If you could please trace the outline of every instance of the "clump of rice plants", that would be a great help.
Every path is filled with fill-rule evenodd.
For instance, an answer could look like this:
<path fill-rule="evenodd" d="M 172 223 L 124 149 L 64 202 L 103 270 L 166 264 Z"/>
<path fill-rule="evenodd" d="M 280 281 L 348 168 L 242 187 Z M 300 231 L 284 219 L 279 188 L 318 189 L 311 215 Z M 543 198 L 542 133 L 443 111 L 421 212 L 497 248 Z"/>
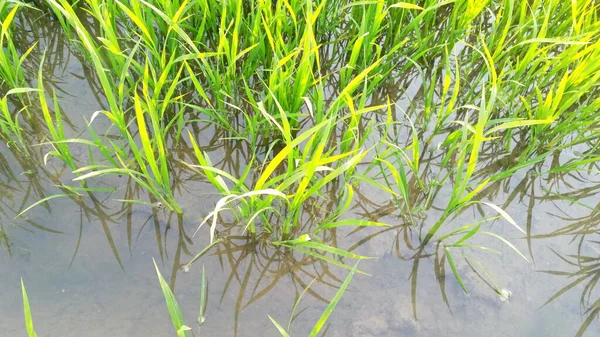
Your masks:
<path fill-rule="evenodd" d="M 596 102 L 584 93 L 593 90 L 600 74 L 591 62 L 598 49 L 592 41 L 599 28 L 593 19 L 596 14 L 593 3 L 534 2 L 531 6 L 509 0 L 496 2 L 450 1 L 417 3 L 376 1 L 370 2 L 256 1 L 246 5 L 242 2 L 185 1 L 177 4 L 147 1 L 85 1 L 73 4 L 63 0 L 50 0 L 46 3 L 89 59 L 100 80 L 109 107 L 100 113 L 113 122 L 124 143 L 106 145 L 90 126 L 94 144 L 106 162 L 76 168 L 79 181 L 110 174 L 126 174 L 175 212 L 180 210 L 171 188 L 170 165 L 174 158 L 168 148 L 190 139 L 196 161 L 183 161 L 190 169 L 200 172 L 223 196 L 205 222 L 211 220 L 210 235 L 213 239 L 220 211 L 231 208 L 249 233 L 255 234 L 257 220 L 265 232 L 279 232 L 275 239 L 289 240 L 295 224 L 302 220 L 303 206 L 328 183 L 341 178 L 346 195 L 351 195 L 352 187 L 363 182 L 387 192 L 415 226 L 414 215 L 431 209 L 441 188 L 451 185 L 453 189 L 441 215 L 425 233 L 421 244 L 463 236 L 443 247 L 450 263 L 450 248 L 467 247 L 467 241 L 482 229 L 478 222 L 439 234 L 449 220 L 471 206 L 486 205 L 517 229 L 523 231 L 502 208 L 476 198 L 491 182 L 507 177 L 514 171 L 544 160 L 551 152 L 583 141 L 562 141 L 579 128 L 595 123 Z M 226 129 L 233 139 L 248 141 L 253 146 L 252 161 L 238 178 L 216 167 L 186 127 L 201 120 Z M 392 108 L 394 102 L 374 104 L 370 101 L 398 75 L 416 69 L 423 87 L 423 113 L 414 107 L 400 116 Z M 515 166 L 482 178 L 477 173 L 481 156 L 492 143 L 509 150 L 515 133 L 533 140 L 521 151 Z M 438 159 L 438 173 L 422 167 L 425 145 L 446 153 Z M 402 118 L 411 122 L 409 146 L 402 146 L 396 132 Z M 84 8 L 88 16 L 99 23 L 97 31 L 89 31 L 75 12 Z M 387 110 L 387 117 L 380 123 L 363 126 L 364 115 L 376 115 Z M 369 152 L 377 152 L 366 171 L 357 173 L 358 165 L 370 157 Z M 325 220 L 334 224 L 347 208 L 345 204 Z M 366 140 L 380 137 L 376 150 L 365 148 Z M 490 234 L 520 252 L 503 238 Z M 90 125 L 100 115 L 90 116 Z M 75 144 L 89 141 L 66 140 Z M 451 262 L 455 277 L 462 283 Z"/>
<path fill-rule="evenodd" d="M 326 106 L 320 60 L 320 50 L 314 31 L 324 3 L 314 4 L 310 1 L 276 6 L 276 12 L 271 14 L 272 4 L 260 3 L 250 9 L 250 18 L 241 13 L 248 10 L 240 1 L 207 7 L 197 3 L 182 3 L 178 9 L 164 7 L 162 3 L 133 2 L 128 5 L 118 2 L 88 2 L 90 16 L 101 22 L 102 38 L 97 42 L 75 13 L 75 8 L 65 1 L 49 1 L 50 7 L 73 37 L 80 40 L 97 73 L 107 99 L 108 109 L 90 116 L 90 125 L 103 115 L 113 122 L 129 152 L 114 143 L 107 146 L 90 126 L 94 140 L 71 139 L 63 142 L 84 144 L 97 148 L 106 162 L 76 168 L 77 180 L 84 180 L 108 174 L 127 174 L 172 210 L 180 211 L 171 189 L 169 147 L 183 141 L 182 132 L 186 125 L 198 120 L 187 117 L 193 114 L 207 115 L 209 121 L 232 131 L 233 137 L 245 139 L 255 146 L 254 160 L 264 160 L 264 171 L 251 188 L 242 185 L 252 165 L 242 177 L 235 178 L 213 167 L 198 147 L 194 149 L 202 170 L 213 185 L 233 201 L 251 195 L 254 204 L 259 195 L 269 194 L 269 199 L 240 212 L 247 221 L 259 216 L 270 227 L 264 207 L 277 197 L 290 208 L 275 210 L 284 215 L 279 221 L 282 234 L 287 235 L 301 216 L 301 206 L 327 183 L 351 171 L 366 154 L 358 126 L 361 114 L 378 109 L 365 104 L 374 86 L 363 86 L 372 80 L 378 82 L 380 77 L 371 77 L 371 73 L 392 54 L 380 55 L 374 64 L 348 75 L 337 99 Z M 240 23 L 243 19 L 256 20 L 252 15 L 259 15 L 263 18 L 254 25 L 261 40 L 247 47 L 238 46 L 240 37 L 248 25 Z M 209 31 L 201 31 L 219 13 L 221 22 L 231 22 L 231 30 L 214 32 L 217 43 L 213 46 L 207 45 Z M 189 11 L 195 10 L 198 5 L 204 10 L 203 24 L 181 28 L 178 21 Z M 117 22 L 131 25 L 131 32 L 139 31 L 141 39 L 135 44 L 121 43 L 123 36 L 118 36 Z M 267 58 L 260 71 L 249 69 L 253 54 L 262 43 L 262 54 L 274 52 L 274 58 Z M 347 127 L 341 146 L 325 150 L 326 143 L 331 141 L 334 128 L 339 125 Z M 283 44 L 286 29 L 280 26 L 280 17 L 285 13 L 290 13 L 294 28 L 288 32 L 297 38 Z M 242 113 L 242 128 L 234 126 L 224 109 Z M 233 73 L 240 70 L 235 63 L 247 54 L 242 71 L 247 76 L 242 83 Z M 287 166 L 287 174 L 274 180 L 270 176 L 280 164 Z M 317 172 L 331 170 L 318 184 L 312 185 Z M 314 123 L 312 130 L 297 135 L 302 123 Z M 222 177 L 228 177 L 236 186 L 232 192 L 222 181 Z M 267 154 L 259 154 L 258 144 L 269 142 Z M 199 70 L 210 81 L 202 84 L 197 75 Z M 301 154 L 298 144 L 307 140 L 309 144 Z M 158 48 L 160 37 L 172 42 Z M 340 116 L 345 106 L 349 106 L 351 114 Z M 159 23 L 157 27 L 148 24 L 150 18 Z M 254 233 L 252 221 L 248 221 L 250 232 Z M 289 49 L 297 43 L 302 49 Z M 223 12 L 208 13 L 216 8 Z M 274 28 L 265 20 L 273 20 Z M 274 159 L 266 165 L 270 155 Z M 113 52 L 106 54 L 105 47 Z M 270 193 L 261 193 L 268 188 Z"/>
<path fill-rule="evenodd" d="M 31 5 L 17 1 L 2 0 L 0 3 L 0 47 L 3 51 L 0 54 L 0 87 L 14 89 L 24 86 L 26 82 L 25 76 L 22 65 L 24 61 L 36 45 L 34 44 L 30 46 L 22 53 L 18 50 L 22 47 L 12 37 L 12 31 L 18 12 L 24 7 L 34 8 Z"/>
<path fill-rule="evenodd" d="M 83 111 L 87 129 L 75 139 L 65 136 L 58 95 L 44 85 L 43 58 L 39 60 L 36 89 L 25 89 L 22 64 L 32 49 L 19 53 L 11 39 L 11 27 L 21 3 L 0 1 L 0 45 L 6 51 L 0 60 L 0 76 L 8 89 L 0 102 L 0 130 L 3 140 L 28 147 L 22 134 L 20 110 L 6 99 L 17 94 L 39 102 L 51 155 L 61 159 L 82 184 L 110 176 L 127 177 L 148 194 L 148 199 L 182 214 L 176 183 L 176 172 L 182 168 L 209 183 L 220 198 L 198 225 L 198 229 L 207 224 L 211 245 L 217 242 L 223 213 L 232 213 L 241 234 L 263 238 L 278 249 L 292 248 L 355 272 L 350 266 L 328 256 L 362 259 L 366 257 L 320 241 L 319 234 L 331 228 L 379 227 L 391 225 L 354 217 L 355 191 L 369 188 L 389 199 L 394 213 L 419 235 L 409 246 L 414 250 L 414 276 L 421 256 L 435 255 L 436 271 L 444 278 L 446 265 L 462 289 L 468 291 L 458 268 L 462 260 L 489 276 L 483 264 L 466 252 L 499 252 L 490 241 L 500 243 L 527 261 L 518 245 L 489 228 L 496 222 L 507 224 L 516 235 L 529 234 L 506 210 L 494 203 L 491 186 L 521 171 L 532 170 L 531 174 L 548 175 L 587 169 L 598 161 L 600 106 L 598 91 L 600 80 L 600 5 L 594 1 L 434 0 L 411 1 L 287 0 L 226 1 L 206 0 L 163 1 L 149 0 L 45 0 L 38 6 L 53 15 L 96 77 L 104 106 L 98 111 Z M 248 161 L 239 163 L 237 173 L 215 162 L 205 142 L 206 125 L 218 130 L 221 141 L 245 143 Z M 583 155 L 560 165 L 552 162 L 559 152 L 584 146 Z M 180 337 L 187 332 L 172 297 L 169 305 Z M 72 158 L 72 147 L 87 147 L 88 158 Z M 109 122 L 107 130 L 97 128 L 99 118 Z M 121 201 L 132 203 L 150 203 L 133 197 Z M 283 336 L 288 333 L 276 323 Z M 464 217 L 470 209 L 475 216 Z"/>

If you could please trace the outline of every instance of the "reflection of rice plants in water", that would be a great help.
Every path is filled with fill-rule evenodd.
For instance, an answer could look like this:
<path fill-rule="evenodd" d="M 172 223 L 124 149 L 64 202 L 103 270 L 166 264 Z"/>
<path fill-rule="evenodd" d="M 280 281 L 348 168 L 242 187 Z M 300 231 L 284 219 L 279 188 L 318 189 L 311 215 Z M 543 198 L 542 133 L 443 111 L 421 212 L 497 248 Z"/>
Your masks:
<path fill-rule="evenodd" d="M 539 239 L 546 239 L 554 237 L 567 237 L 572 238 L 572 253 L 567 254 L 565 249 L 558 252 L 550 247 L 551 252 L 558 257 L 562 264 L 560 269 L 541 268 L 540 272 L 566 278 L 567 284 L 550 297 L 542 306 L 548 305 L 569 291 L 576 292 L 577 288 L 581 289 L 580 306 L 584 319 L 575 336 L 583 336 L 593 322 L 600 316 L 600 297 L 596 288 L 600 275 L 600 242 L 598 238 L 598 205 L 592 206 L 580 201 L 586 198 L 590 192 L 586 190 L 576 190 L 560 194 L 546 189 L 546 197 L 556 200 L 563 200 L 568 202 L 572 205 L 578 205 L 590 212 L 574 218 L 566 217 L 567 225 L 545 234 L 534 236 Z"/>
<path fill-rule="evenodd" d="M 170 318 L 176 331 L 178 337 L 184 337 L 189 336 L 188 331 L 196 330 L 184 324 L 184 319 L 182 313 L 175 297 L 169 286 L 161 274 L 155 261 L 155 266 L 161 289 L 165 299 Z M 309 337 L 313 337 L 318 336 L 333 311 L 347 288 L 357 269 L 358 263 L 356 263 L 340 286 L 334 297 L 329 302 L 323 313 L 310 332 Z M 28 296 L 22 280 L 21 281 L 25 323 L 27 332 L 29 337 L 37 337 L 34 327 Z M 207 287 L 204 269 L 203 269 L 201 281 L 201 295 L 198 320 L 197 325 L 199 330 L 204 322 L 204 315 L 206 308 Z M 269 316 L 269 318 L 283 337 L 289 337 L 289 335 L 285 328 Z M 295 302 L 291 318 L 286 329 L 289 330 L 297 306 L 305 292 L 303 292 Z"/>
<path fill-rule="evenodd" d="M 580 301 L 582 313 L 585 319 L 576 334 L 578 337 L 583 335 L 591 324 L 599 317 L 600 311 L 600 299 L 595 292 L 597 283 L 600 278 L 600 251 L 598 248 L 598 241 L 590 241 L 585 243 L 592 249 L 591 254 L 573 254 L 562 256 L 558 256 L 575 269 L 571 271 L 547 270 L 543 272 L 566 277 L 570 279 L 569 283 L 555 294 L 549 298 L 545 305 L 551 302 L 565 293 L 581 284 L 584 286 L 581 296 L 581 301 Z"/>
<path fill-rule="evenodd" d="M 600 53 L 599 5 L 594 1 L 445 0 L 441 1 L 186 0 L 182 1 L 129 0 L 39 1 L 36 5 L 0 0 L 0 97 L 0 139 L 26 175 L 29 187 L 15 180 L 14 165 L 6 166 L 7 184 L 27 197 L 0 210 L 23 222 L 30 211 L 69 197 L 81 210 L 81 217 L 98 217 L 115 260 L 124 268 L 109 225 L 126 219 L 129 250 L 134 240 L 131 216 L 134 207 L 150 207 L 162 261 L 168 228 L 175 223 L 180 232 L 171 283 L 173 289 L 177 267 L 186 270 L 208 253 L 253 262 L 254 255 L 232 255 L 251 246 L 298 281 L 304 264 L 341 267 L 351 272 L 346 281 L 314 277 L 340 289 L 310 335 L 317 335 L 354 273 L 364 273 L 347 261 L 367 259 L 355 250 L 378 235 L 398 235 L 396 243 L 411 253 L 402 257 L 412 261 L 411 294 L 416 318 L 417 277 L 422 259 L 432 260 L 444 302 L 450 306 L 446 293 L 446 276 L 452 275 L 464 293 L 469 291 L 464 272 L 474 274 L 504 300 L 510 294 L 486 267 L 485 255 L 506 248 L 527 261 L 533 258 L 532 240 L 539 237 L 531 221 L 519 225 L 507 206 L 494 201 L 503 189 L 511 200 L 530 189 L 536 179 L 560 183 L 570 175 L 592 175 L 598 172 Z M 72 113 L 63 107 L 68 95 L 55 75 L 65 63 L 56 35 L 68 38 L 68 47 L 85 66 L 84 71 L 101 109 Z M 193 183 L 207 184 L 217 199 L 195 227 L 197 234 L 208 236 L 206 251 L 188 252 L 183 217 Z M 159 272 L 159 278 L 178 336 L 187 333 L 173 294 Z M 563 259 L 585 271 L 572 274 L 591 277 L 590 292 L 595 284 L 593 257 L 581 253 Z M 495 224 L 507 225 L 512 237 L 525 236 L 530 257 L 521 252 L 519 241 L 510 239 Z M 588 303 L 582 334 L 598 312 L 598 303 Z M 39 174 L 56 186 L 53 192 L 34 184 Z M 0 226 L 0 242 L 10 254 L 11 238 Z M 340 247 L 338 236 L 349 233 L 357 243 Z M 574 235 L 575 228 L 565 227 L 549 235 Z M 512 177 L 527 171 L 524 180 L 515 188 Z M 123 204 L 117 211 L 105 205 L 109 199 Z M 273 321 L 282 336 L 290 330 Z M 168 218 L 163 232 L 158 213 Z M 50 230 L 31 220 L 30 225 L 39 230 Z M 578 195 L 557 194 L 576 202 Z M 243 308 L 244 290 L 242 286 L 238 305 Z M 311 290 L 304 290 L 316 298 L 325 299 Z M 598 231 L 591 223 L 585 233 Z M 562 154 L 575 154 L 565 161 Z M 47 20 L 45 27 L 35 20 Z"/>

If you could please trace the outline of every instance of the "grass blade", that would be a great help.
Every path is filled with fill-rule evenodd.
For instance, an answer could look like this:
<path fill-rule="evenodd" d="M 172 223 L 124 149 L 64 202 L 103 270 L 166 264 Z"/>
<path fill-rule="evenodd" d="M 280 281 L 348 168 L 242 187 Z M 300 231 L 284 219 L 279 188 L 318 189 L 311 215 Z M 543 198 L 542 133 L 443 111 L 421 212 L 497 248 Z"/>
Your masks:
<path fill-rule="evenodd" d="M 29 337 L 37 337 L 37 335 L 34 329 L 31 313 L 30 307 L 26 290 L 22 278 L 21 280 L 22 296 L 23 300 L 24 316 L 26 328 Z"/>
<path fill-rule="evenodd" d="M 455 278 L 465 293 L 468 294 L 468 292 L 464 283 L 458 271 L 455 263 L 451 253 L 450 254 L 449 248 L 444 248 L 446 252 L 447 259 L 452 271 Z"/>
<path fill-rule="evenodd" d="M 357 269 L 359 262 L 357 262 L 351 270 L 350 272 L 327 307 L 313 328 L 308 337 L 316 337 L 322 328 L 337 305 L 353 277 Z"/>
<path fill-rule="evenodd" d="M 36 202 L 25 209 L 15 216 L 14 219 L 16 219 L 34 207 L 49 200 L 60 197 L 67 197 L 70 195 L 64 194 L 56 194 L 44 198 Z"/>
<path fill-rule="evenodd" d="M 156 263 L 153 258 L 153 261 L 160 284 L 167 306 L 171 320 L 176 331 L 178 337 L 186 337 L 188 336 L 186 331 L 191 329 L 189 327 L 185 326 L 183 321 L 183 317 L 176 299 L 169 286 L 162 276 Z"/>

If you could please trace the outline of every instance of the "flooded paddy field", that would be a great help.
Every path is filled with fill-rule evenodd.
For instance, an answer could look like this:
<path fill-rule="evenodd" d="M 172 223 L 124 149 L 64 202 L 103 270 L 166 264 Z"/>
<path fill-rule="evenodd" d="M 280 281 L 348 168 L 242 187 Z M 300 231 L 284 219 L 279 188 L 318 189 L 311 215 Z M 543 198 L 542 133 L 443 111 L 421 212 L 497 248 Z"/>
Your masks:
<path fill-rule="evenodd" d="M 2 30 L 0 156 L 0 336 L 25 336 L 21 279 L 27 291 L 34 326 L 38 336 L 361 336 L 596 336 L 599 331 L 600 293 L 596 286 L 600 273 L 598 142 L 600 58 L 598 3 L 588 2 L 440 1 L 249 1 L 80 1 L 48 1 L 29 3 L 1 1 Z M 185 328 L 169 309 L 156 272 L 160 272 L 180 309 Z"/>

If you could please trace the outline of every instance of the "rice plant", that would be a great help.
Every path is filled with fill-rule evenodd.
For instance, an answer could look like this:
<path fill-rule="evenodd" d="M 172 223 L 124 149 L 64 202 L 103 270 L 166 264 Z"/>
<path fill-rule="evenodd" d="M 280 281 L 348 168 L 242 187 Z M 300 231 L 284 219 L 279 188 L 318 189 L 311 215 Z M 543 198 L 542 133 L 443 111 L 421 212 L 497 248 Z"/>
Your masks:
<path fill-rule="evenodd" d="M 18 96 L 27 92 L 36 91 L 36 89 L 26 88 L 16 88 L 8 91 L 2 99 L 0 99 L 0 137 L 9 146 L 13 145 L 24 152 L 27 147 L 25 139 L 21 125 L 20 116 L 23 112 L 28 110 L 26 106 L 19 109 L 13 105 L 9 98 L 14 95 Z"/>

